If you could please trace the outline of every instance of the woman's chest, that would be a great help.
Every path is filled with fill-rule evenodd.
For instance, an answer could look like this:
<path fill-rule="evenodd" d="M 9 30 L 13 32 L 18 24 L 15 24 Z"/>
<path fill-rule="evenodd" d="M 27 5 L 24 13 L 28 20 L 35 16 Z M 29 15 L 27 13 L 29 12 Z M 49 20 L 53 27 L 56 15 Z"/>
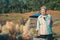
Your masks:
<path fill-rule="evenodd" d="M 50 22 L 47 18 L 44 19 L 43 17 L 39 19 L 41 25 L 42 24 L 44 25 Z"/>

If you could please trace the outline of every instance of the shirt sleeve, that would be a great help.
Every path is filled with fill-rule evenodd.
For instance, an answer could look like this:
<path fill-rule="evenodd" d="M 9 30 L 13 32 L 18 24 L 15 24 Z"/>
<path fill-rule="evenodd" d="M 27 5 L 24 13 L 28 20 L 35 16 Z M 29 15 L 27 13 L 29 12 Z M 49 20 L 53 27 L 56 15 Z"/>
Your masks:
<path fill-rule="evenodd" d="M 49 23 L 51 28 L 53 24 L 53 21 L 51 15 L 47 15 L 49 16 L 48 19 L 50 22 Z"/>
<path fill-rule="evenodd" d="M 40 26 L 40 22 L 38 18 L 37 21 L 37 26 L 36 30 L 39 30 Z"/>
<path fill-rule="evenodd" d="M 54 26 L 53 25 L 53 21 L 51 16 L 50 21 L 50 27 Z"/>

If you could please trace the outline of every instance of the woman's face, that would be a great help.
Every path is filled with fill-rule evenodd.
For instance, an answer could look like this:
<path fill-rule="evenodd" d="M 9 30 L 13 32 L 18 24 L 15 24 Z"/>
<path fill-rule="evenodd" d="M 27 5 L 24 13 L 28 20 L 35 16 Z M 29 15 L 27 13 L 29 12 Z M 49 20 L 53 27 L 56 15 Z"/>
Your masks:
<path fill-rule="evenodd" d="M 42 8 L 41 10 L 41 14 L 44 15 L 46 14 L 46 10 Z"/>

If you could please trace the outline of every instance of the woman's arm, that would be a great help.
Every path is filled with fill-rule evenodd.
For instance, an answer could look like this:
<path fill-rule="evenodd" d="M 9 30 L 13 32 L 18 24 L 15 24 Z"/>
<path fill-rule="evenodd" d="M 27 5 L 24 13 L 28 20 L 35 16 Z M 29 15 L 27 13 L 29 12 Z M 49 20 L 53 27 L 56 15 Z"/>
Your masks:
<path fill-rule="evenodd" d="M 37 21 L 37 26 L 36 31 L 38 31 L 40 27 L 40 22 L 38 18 Z"/>

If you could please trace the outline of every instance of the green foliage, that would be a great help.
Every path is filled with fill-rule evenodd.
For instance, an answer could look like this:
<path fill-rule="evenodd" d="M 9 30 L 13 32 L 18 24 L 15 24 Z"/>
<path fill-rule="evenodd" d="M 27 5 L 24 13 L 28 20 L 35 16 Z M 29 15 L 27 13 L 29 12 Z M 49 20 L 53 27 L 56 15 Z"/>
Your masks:
<path fill-rule="evenodd" d="M 48 9 L 56 10 L 60 10 L 60 0 L 0 0 L 0 13 L 23 13 L 32 11 L 39 10 L 41 9 L 39 8 L 43 5 L 46 5 Z"/>
<path fill-rule="evenodd" d="M 48 9 L 56 10 L 60 10 L 60 6 L 59 3 L 60 5 L 60 0 L 53 0 L 51 1 L 45 5 L 49 8 Z"/>

